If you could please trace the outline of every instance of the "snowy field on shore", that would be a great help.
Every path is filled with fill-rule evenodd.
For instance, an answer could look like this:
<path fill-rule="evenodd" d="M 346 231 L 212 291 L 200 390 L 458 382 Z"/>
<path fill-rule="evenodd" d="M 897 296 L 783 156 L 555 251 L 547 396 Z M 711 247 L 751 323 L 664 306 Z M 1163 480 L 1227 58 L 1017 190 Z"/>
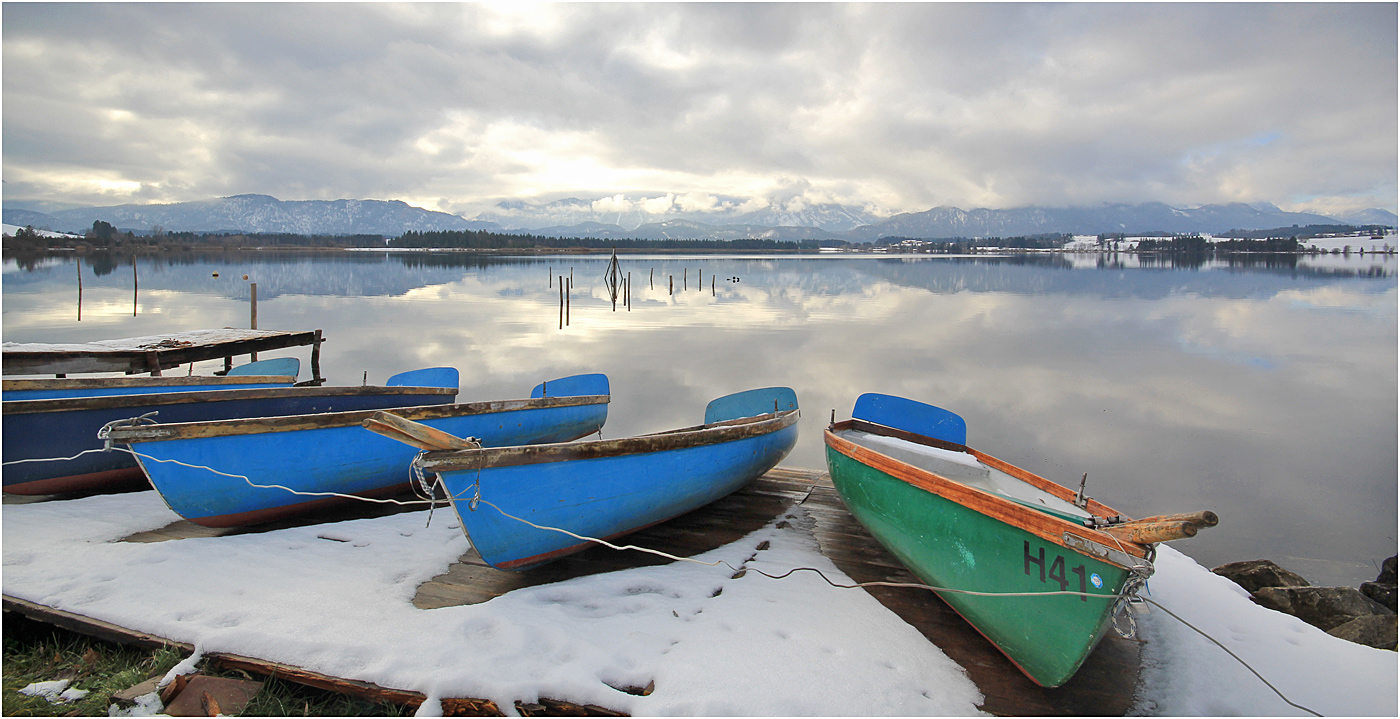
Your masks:
<path fill-rule="evenodd" d="M 193 645 L 200 651 L 237 653 L 428 695 L 419 714 L 432 714 L 440 697 L 488 698 L 504 708 L 543 697 L 599 705 L 636 715 L 977 715 L 981 695 L 963 671 L 922 635 L 861 590 L 834 589 L 809 572 L 776 581 L 751 572 L 735 580 L 729 567 L 682 562 L 584 577 L 515 591 L 480 605 L 420 610 L 410 603 L 419 584 L 445 571 L 469 546 L 450 511 L 437 511 L 426 528 L 427 511 L 234 536 L 141 543 L 113 541 L 179 520 L 153 491 L 3 507 L 3 593 Z M 1397 715 L 1397 655 L 1332 637 L 1298 619 L 1255 606 L 1242 589 L 1163 545 L 1148 596 L 1234 651 L 1295 703 L 1325 715 Z M 1303 715 L 1227 654 L 1159 609 L 1139 620 L 1146 643 L 1136 713 L 1156 715 Z M 851 581 L 824 557 L 798 521 L 779 530 L 776 523 L 695 559 L 747 565 L 776 575 L 796 566 L 817 567 L 838 583 Z M 636 697 L 613 687 L 640 687 L 654 682 L 654 693 Z"/>

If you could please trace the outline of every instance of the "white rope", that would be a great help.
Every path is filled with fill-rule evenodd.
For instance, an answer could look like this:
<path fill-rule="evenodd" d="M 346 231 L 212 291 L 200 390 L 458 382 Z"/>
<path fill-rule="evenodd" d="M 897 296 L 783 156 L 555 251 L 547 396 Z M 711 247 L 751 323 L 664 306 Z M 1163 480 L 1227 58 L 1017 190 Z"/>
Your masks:
<path fill-rule="evenodd" d="M 411 500 L 406 501 L 384 498 L 373 498 L 333 492 L 306 492 L 275 484 L 259 485 L 244 475 L 224 472 L 204 465 L 196 465 L 173 459 L 160 459 L 128 448 L 112 446 L 108 448 L 86 450 L 68 458 L 36 458 L 6 461 L 3 465 L 50 461 L 67 461 L 94 452 L 101 452 L 113 449 L 156 462 L 171 463 L 193 469 L 202 469 L 218 475 L 242 480 L 252 487 L 262 489 L 280 489 L 299 496 L 334 497 L 367 502 L 405 506 L 430 504 L 430 516 L 437 503 L 435 499 Z M 885 587 L 922 589 L 940 594 L 947 593 L 985 597 L 1031 597 L 1074 596 L 1122 601 L 1126 596 L 1118 594 L 1097 594 L 1069 591 L 1023 592 L 986 592 L 936 587 L 923 583 L 886 582 L 882 581 L 842 584 L 833 581 L 819 569 L 805 566 L 793 568 L 778 576 L 753 568 L 754 572 L 771 579 L 781 580 L 801 571 L 814 572 L 833 588 L 852 589 L 880 586 Z M 748 571 L 747 560 L 737 568 L 723 560 L 708 562 L 635 545 L 617 545 L 602 539 L 582 535 L 560 528 L 541 525 L 508 513 L 493 503 L 480 497 L 479 490 L 470 502 L 488 505 L 505 517 L 541 530 L 558 532 L 582 541 L 596 543 L 618 551 L 633 550 L 675 560 L 710 566 L 724 566 L 736 573 Z M 1318 717 L 1323 715 L 1290 700 L 1256 670 L 1222 643 L 1154 600 L 1138 597 L 1143 601 L 1156 607 L 1213 643 L 1246 668 L 1288 705 Z M 427 483 L 420 472 L 413 477 L 432 498 L 437 482 Z M 1145 567 L 1136 564 L 1129 570 L 1140 576 Z M 448 499 L 454 502 L 466 498 L 449 495 Z M 1115 536 L 1115 543 L 1127 553 Z M 416 460 L 411 466 L 411 470 L 418 468 Z"/>
<path fill-rule="evenodd" d="M 118 451 L 128 452 L 134 456 L 161 463 L 171 463 L 193 469 L 202 469 L 218 475 L 242 480 L 252 487 L 262 489 L 280 489 L 299 496 L 318 497 L 336 497 L 375 503 L 408 506 L 431 504 L 431 500 L 400 500 L 385 498 L 374 498 L 334 492 L 309 492 L 297 490 L 281 485 L 275 484 L 263 485 L 255 483 L 245 475 L 223 472 L 208 466 L 192 464 L 173 459 L 161 459 L 137 452 L 128 448 L 118 447 L 112 447 Z"/>
<path fill-rule="evenodd" d="M 37 458 L 21 459 L 2 462 L 3 466 L 34 462 L 69 461 L 93 452 L 103 452 L 107 450 L 103 448 L 96 448 L 83 451 L 71 457 Z"/>
<path fill-rule="evenodd" d="M 817 574 L 833 588 L 852 589 L 876 586 L 924 589 L 938 594 L 949 593 L 985 597 L 1034 597 L 1067 596 L 1092 597 L 1103 599 L 1123 600 L 1123 596 L 1118 594 L 1109 595 L 1070 591 L 1024 592 L 984 592 L 936 587 L 923 583 L 885 582 L 881 581 L 850 584 L 841 584 L 833 581 L 818 569 L 804 566 L 791 569 L 780 575 L 773 575 L 758 569 L 751 570 L 770 579 L 781 580 L 799 571 L 809 571 Z M 706 562 L 633 545 L 619 546 L 600 539 L 584 536 L 559 528 L 544 526 L 511 515 L 486 499 L 478 499 L 480 503 L 487 504 L 506 517 L 539 529 L 559 532 L 581 540 L 595 542 L 616 550 L 632 549 L 679 561 L 685 561 L 708 566 L 725 566 L 736 573 L 749 570 L 746 559 L 738 569 L 724 561 Z M 1286 703 L 1293 707 L 1319 717 L 1324 716 L 1290 700 L 1255 669 L 1220 642 L 1153 600 L 1141 598 L 1145 602 L 1162 609 L 1165 613 L 1212 642 L 1252 673 Z"/>

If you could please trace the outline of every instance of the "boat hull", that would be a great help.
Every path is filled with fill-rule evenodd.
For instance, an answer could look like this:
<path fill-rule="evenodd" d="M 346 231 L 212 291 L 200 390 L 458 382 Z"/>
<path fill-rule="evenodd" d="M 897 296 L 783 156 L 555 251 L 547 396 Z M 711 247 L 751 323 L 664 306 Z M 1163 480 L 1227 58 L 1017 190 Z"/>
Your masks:
<path fill-rule="evenodd" d="M 228 389 L 260 389 L 292 386 L 295 381 L 294 376 L 233 376 L 229 377 L 166 377 L 144 378 L 4 380 L 3 401 L 49 399 L 177 392 L 210 391 Z"/>
<path fill-rule="evenodd" d="M 170 508 L 186 520 L 209 527 L 242 526 L 304 514 L 347 500 L 324 493 L 378 497 L 409 489 L 410 465 L 419 450 L 362 428 L 361 424 L 373 411 L 206 423 L 169 427 L 145 427 L 114 431 L 113 440 L 125 443 L 140 455 L 139 462 L 150 482 Z M 607 416 L 607 395 L 472 403 L 395 410 L 394 414 L 460 437 L 475 437 L 487 446 L 569 441 L 599 431 Z M 241 475 L 232 477 L 176 463 Z"/>
<path fill-rule="evenodd" d="M 63 460 L 6 464 L 3 468 L 3 488 L 6 493 L 32 495 L 138 488 L 146 481 L 134 458 L 126 452 L 94 452 L 74 457 L 84 451 L 101 449 L 104 445 L 97 433 L 110 422 L 129 419 L 154 411 L 162 422 L 187 422 L 339 411 L 367 410 L 449 403 L 456 395 L 456 387 L 353 387 L 349 388 L 281 387 L 264 389 L 228 389 L 207 391 L 9 401 L 3 402 L 3 454 L 5 463 L 23 459 L 72 458 Z"/>
<path fill-rule="evenodd" d="M 966 487 L 849 443 L 828 429 L 826 436 L 828 469 L 836 489 L 856 519 L 909 570 L 929 586 L 992 594 L 1027 593 L 1031 596 L 983 596 L 940 591 L 939 595 L 1032 680 L 1045 687 L 1057 687 L 1072 677 L 1109 627 L 1116 599 L 1131 574 L 1127 568 L 1068 547 L 1063 534 L 1074 524 Z M 1046 595 L 1056 591 L 1083 592 L 1096 596 Z"/>
<path fill-rule="evenodd" d="M 614 538 L 689 512 L 734 492 L 773 467 L 790 452 L 797 439 L 796 409 L 778 414 L 634 438 L 498 450 L 475 450 L 427 455 L 424 468 L 438 473 L 449 491 L 466 535 L 485 562 L 498 569 L 524 570 L 593 546 L 593 542 L 533 526 L 504 515 L 598 539 Z M 480 502 L 472 502 L 480 487 Z"/>

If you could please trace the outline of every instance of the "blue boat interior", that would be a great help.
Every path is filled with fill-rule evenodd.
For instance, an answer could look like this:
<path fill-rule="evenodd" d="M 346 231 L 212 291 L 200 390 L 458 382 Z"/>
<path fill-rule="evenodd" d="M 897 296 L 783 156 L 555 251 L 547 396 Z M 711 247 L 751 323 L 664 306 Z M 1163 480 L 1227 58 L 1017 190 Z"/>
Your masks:
<path fill-rule="evenodd" d="M 459 388 L 459 374 L 457 369 L 452 367 L 435 367 L 409 371 L 394 375 L 386 381 L 385 386 L 435 387 L 448 388 Z"/>
<path fill-rule="evenodd" d="M 786 387 L 770 387 L 744 391 L 715 399 L 707 405 L 704 418 L 704 425 L 728 420 L 771 414 L 782 411 L 794 410 L 799 407 L 794 390 Z"/>
<path fill-rule="evenodd" d="M 931 405 L 895 396 L 875 393 L 867 393 L 858 397 L 852 413 L 853 418 L 960 445 L 966 445 L 966 423 L 961 417 L 947 410 Z"/>
<path fill-rule="evenodd" d="M 547 381 L 535 387 L 530 395 L 532 399 L 547 397 L 610 395 L 610 385 L 606 375 L 599 373 L 576 375 Z"/>
<path fill-rule="evenodd" d="M 230 369 L 225 376 L 290 376 L 294 378 L 299 374 L 300 362 L 298 358 L 288 357 L 262 360 L 246 364 Z"/>

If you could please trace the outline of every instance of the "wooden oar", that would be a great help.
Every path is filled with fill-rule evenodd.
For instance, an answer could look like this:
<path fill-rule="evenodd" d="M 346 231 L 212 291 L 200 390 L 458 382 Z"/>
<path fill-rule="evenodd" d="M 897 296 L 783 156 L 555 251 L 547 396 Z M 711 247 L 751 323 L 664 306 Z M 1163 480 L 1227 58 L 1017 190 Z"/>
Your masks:
<path fill-rule="evenodd" d="M 1203 528 L 1218 525 L 1218 516 L 1208 510 L 1194 513 L 1154 516 L 1107 527 L 1100 530 L 1121 540 L 1141 544 L 1155 543 L 1193 537 Z"/>
<path fill-rule="evenodd" d="M 1201 512 L 1155 516 L 1143 518 L 1133 521 L 1138 522 L 1183 521 L 1191 522 L 1200 528 L 1215 527 L 1219 521 L 1218 517 L 1214 512 L 1208 511 L 1199 511 Z"/>
<path fill-rule="evenodd" d="M 481 448 L 481 444 L 472 438 L 464 439 L 423 424 L 404 419 L 390 413 L 380 411 L 362 422 L 362 427 L 385 436 L 424 450 L 460 450 Z"/>

